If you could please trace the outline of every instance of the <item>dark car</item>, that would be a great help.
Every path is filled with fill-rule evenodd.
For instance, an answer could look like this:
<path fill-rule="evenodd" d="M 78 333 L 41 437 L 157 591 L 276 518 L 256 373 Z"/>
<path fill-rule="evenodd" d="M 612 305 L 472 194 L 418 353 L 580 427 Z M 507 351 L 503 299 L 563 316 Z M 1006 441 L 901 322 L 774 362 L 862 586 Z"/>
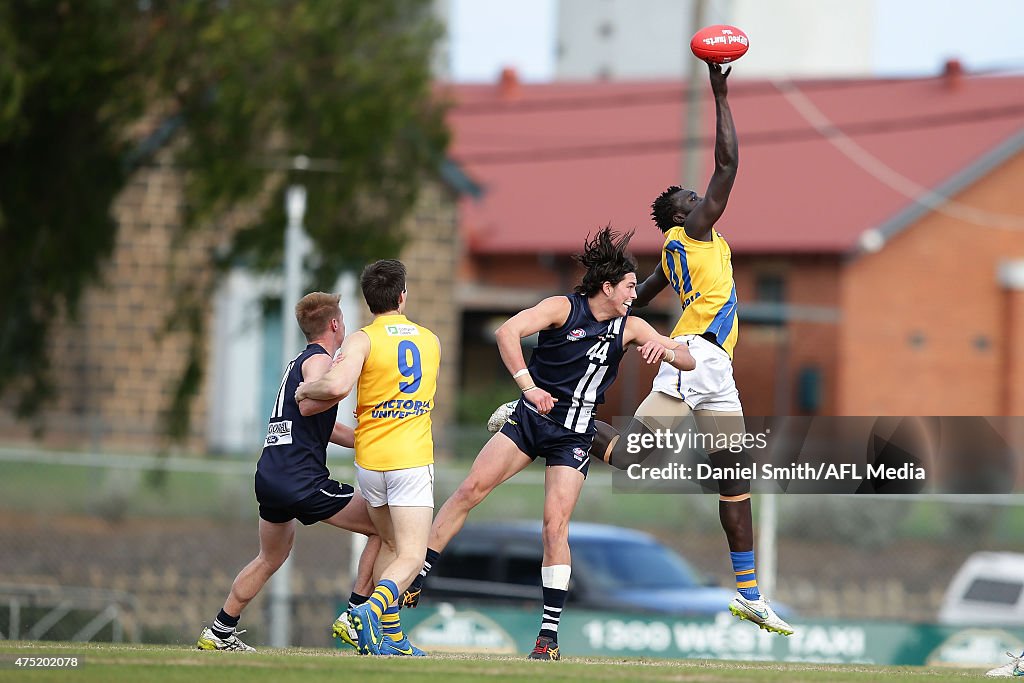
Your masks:
<path fill-rule="evenodd" d="M 572 556 L 572 571 L 568 602 L 578 607 L 607 610 L 652 612 L 679 615 L 707 615 L 725 611 L 735 591 L 711 585 L 678 554 L 646 533 L 615 526 L 574 522 L 570 526 L 569 540 Z M 426 580 L 421 604 L 465 600 L 510 603 L 539 603 L 542 597 L 540 573 L 542 554 L 540 522 L 524 521 L 468 524 L 449 544 Z"/>

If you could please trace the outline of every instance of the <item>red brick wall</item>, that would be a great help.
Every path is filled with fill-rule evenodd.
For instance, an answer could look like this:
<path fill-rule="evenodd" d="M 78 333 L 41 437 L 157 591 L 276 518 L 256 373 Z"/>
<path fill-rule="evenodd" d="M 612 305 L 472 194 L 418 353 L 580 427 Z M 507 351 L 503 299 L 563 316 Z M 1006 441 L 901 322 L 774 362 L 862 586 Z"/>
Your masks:
<path fill-rule="evenodd" d="M 1004 292 L 1006 324 L 1007 331 L 1004 346 L 1005 371 L 1004 380 L 1003 414 L 1020 416 L 1024 414 L 1024 290 L 1008 290 Z"/>
<path fill-rule="evenodd" d="M 473 264 L 469 281 L 493 287 L 520 288 L 539 290 L 547 290 L 553 293 L 569 292 L 578 282 L 582 273 L 574 262 L 566 255 L 547 255 L 528 254 L 524 255 L 470 255 L 467 260 Z"/>
<path fill-rule="evenodd" d="M 821 368 L 824 380 L 821 414 L 829 414 L 835 410 L 835 375 L 837 327 L 835 323 L 795 321 L 786 329 L 742 322 L 735 360 L 735 372 L 745 411 L 751 415 L 795 414 L 795 375 L 803 365 L 812 364 Z M 836 307 L 839 289 L 838 258 L 816 256 L 776 257 L 735 255 L 734 262 L 740 307 L 754 299 L 756 274 L 763 272 L 779 273 L 787 282 L 787 303 L 828 308 Z M 552 294 L 568 292 L 578 282 L 581 271 L 564 256 L 551 259 L 534 255 L 470 257 L 463 272 L 475 274 L 475 283 L 508 288 L 528 288 Z M 617 380 L 607 394 L 602 416 L 630 415 L 649 392 L 656 369 L 644 366 L 630 353 L 624 360 Z M 679 302 L 674 293 L 667 289 L 641 314 L 661 332 L 668 335 L 678 316 Z M 656 265 L 655 257 L 641 257 L 639 275 L 641 281 Z M 497 350 L 492 351 L 497 364 Z"/>
<path fill-rule="evenodd" d="M 998 415 L 1005 409 L 1006 355 L 1024 353 L 1021 336 L 1010 337 L 1005 315 L 1006 295 L 997 282 L 998 263 L 1005 259 L 1024 259 L 1024 231 L 992 228 L 964 222 L 940 213 L 931 213 L 897 236 L 878 253 L 857 258 L 846 267 L 841 287 L 844 317 L 840 335 L 838 412 L 855 415 Z M 1000 214 L 1024 216 L 1024 155 L 1019 155 L 955 198 L 958 203 Z"/>
<path fill-rule="evenodd" d="M 813 256 L 770 257 L 734 254 L 734 268 L 741 319 L 738 341 L 734 357 L 734 371 L 745 413 L 751 416 L 800 414 L 797 403 L 797 375 L 802 367 L 811 366 L 818 368 L 822 376 L 821 400 L 817 414 L 831 414 L 835 410 L 836 324 L 828 320 L 805 320 L 809 306 L 815 315 L 826 315 L 838 305 L 839 277 L 839 260 L 833 257 Z M 755 281 L 760 273 L 780 274 L 786 284 L 786 303 L 799 317 L 780 327 L 744 322 L 743 306 L 756 300 Z"/>

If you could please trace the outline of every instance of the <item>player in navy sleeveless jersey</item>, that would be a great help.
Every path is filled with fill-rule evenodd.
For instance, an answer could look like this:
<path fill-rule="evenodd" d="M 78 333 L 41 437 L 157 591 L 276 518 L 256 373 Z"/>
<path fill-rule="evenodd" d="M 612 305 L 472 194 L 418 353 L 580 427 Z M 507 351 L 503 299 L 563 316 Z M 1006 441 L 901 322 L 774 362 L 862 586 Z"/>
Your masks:
<path fill-rule="evenodd" d="M 658 334 L 646 321 L 629 316 L 629 308 L 636 295 L 636 262 L 626 250 L 631 233 L 620 237 L 608 227 L 586 242 L 583 254 L 576 258 L 587 270 L 574 295 L 551 297 L 507 320 L 496 332 L 501 357 L 523 394 L 506 426 L 489 440 L 477 457 L 468 476 L 439 511 L 432 526 L 424 570 L 406 595 L 406 606 L 416 606 L 423 579 L 451 538 L 461 529 L 471 509 L 478 505 L 496 486 L 518 473 L 539 457 L 546 460 L 542 576 L 544 611 L 540 633 L 530 659 L 558 660 L 557 629 L 568 586 L 570 571 L 568 523 L 589 469 L 589 451 L 594 434 L 594 412 L 614 380 L 626 346 L 636 344 L 648 364 L 664 360 L 685 371 L 696 367 L 686 347 Z M 524 360 L 521 339 L 537 333 L 540 339 L 528 366 Z"/>
<path fill-rule="evenodd" d="M 287 367 L 273 407 L 255 477 L 255 490 L 259 508 L 260 553 L 236 577 L 222 609 L 210 627 L 204 628 L 196 646 L 203 650 L 253 651 L 239 639 L 235 628 L 243 610 L 288 557 L 294 541 L 296 519 L 306 526 L 320 521 L 371 537 L 359 562 L 359 571 L 351 601 L 362 601 L 372 586 L 371 572 L 380 544 L 362 496 L 350 486 L 331 479 L 326 463 L 326 450 L 329 442 L 351 448 L 354 441 L 353 428 L 336 423 L 337 405 L 324 402 L 304 402 L 301 411 L 293 396 L 303 380 L 318 379 L 330 369 L 333 356 L 346 336 L 338 295 L 315 292 L 304 296 L 295 307 L 296 318 L 309 344 Z"/>
<path fill-rule="evenodd" d="M 341 432 L 345 427 L 336 423 L 338 408 L 337 403 L 319 414 L 304 416 L 293 398 L 296 387 L 303 381 L 303 367 L 307 361 L 319 355 L 329 358 L 328 351 L 318 343 L 310 343 L 287 367 L 269 421 L 263 451 L 257 465 L 255 484 L 257 498 L 260 502 L 260 517 L 271 522 L 285 522 L 296 517 L 308 524 L 319 520 L 304 521 L 303 517 L 318 515 L 315 509 L 293 515 L 289 509 L 293 504 L 311 497 L 314 501 L 329 502 L 324 511 L 333 513 L 342 508 L 351 499 L 348 491 L 341 493 L 345 497 L 328 500 L 324 497 L 318 498 L 314 496 L 329 476 L 326 464 L 326 446 L 336 428 Z"/>

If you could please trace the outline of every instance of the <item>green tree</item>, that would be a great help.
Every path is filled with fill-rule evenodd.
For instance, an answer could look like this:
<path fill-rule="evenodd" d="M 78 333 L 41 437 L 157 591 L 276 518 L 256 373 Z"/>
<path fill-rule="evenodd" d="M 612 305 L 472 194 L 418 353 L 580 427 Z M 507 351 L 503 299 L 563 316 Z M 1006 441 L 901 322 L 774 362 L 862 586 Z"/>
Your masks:
<path fill-rule="evenodd" d="M 431 19 L 430 0 L 164 0 L 64 2 L 15 0 L 0 5 L 0 243 L 6 263 L 0 274 L 0 388 L 21 395 L 20 411 L 27 414 L 51 385 L 43 341 L 58 311 L 73 315 L 81 293 L 96 278 L 117 237 L 110 205 L 137 166 L 147 163 L 160 147 L 172 144 L 185 177 L 186 231 L 214 229 L 218 215 L 261 196 L 262 216 L 233 236 L 231 254 L 255 266 L 274 267 L 281 262 L 284 187 L 300 175 L 310 194 L 306 223 L 320 260 L 313 264 L 312 286 L 329 286 L 341 267 L 396 253 L 400 222 L 414 204 L 421 181 L 438 167 L 447 143 L 443 104 L 431 93 L 430 54 L 441 28 Z M 189 329 L 197 340 L 204 332 L 200 308 L 208 293 L 186 282 L 171 327 Z M 170 431 L 181 434 L 187 425 L 182 414 L 203 373 L 198 341 L 171 412 Z M 143 114 L 158 115 L 162 124 L 135 138 L 128 133 Z M 290 169 L 287 162 L 300 154 L 314 158 L 317 174 Z"/>

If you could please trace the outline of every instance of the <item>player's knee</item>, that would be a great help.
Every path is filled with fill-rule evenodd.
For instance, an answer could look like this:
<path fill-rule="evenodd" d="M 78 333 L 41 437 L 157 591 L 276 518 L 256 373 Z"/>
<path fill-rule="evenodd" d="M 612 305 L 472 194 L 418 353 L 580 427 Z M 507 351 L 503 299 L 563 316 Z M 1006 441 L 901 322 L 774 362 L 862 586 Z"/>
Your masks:
<path fill-rule="evenodd" d="M 267 553 L 261 553 L 258 559 L 264 567 L 264 571 L 271 574 L 277 571 L 284 563 L 290 554 L 290 550 L 282 553 L 275 553 L 271 554 Z"/>
<path fill-rule="evenodd" d="M 394 564 L 409 572 L 408 581 L 411 582 L 423 567 L 424 558 L 423 553 L 416 549 L 405 548 L 404 550 L 396 550 Z"/>
<path fill-rule="evenodd" d="M 657 448 L 657 440 L 652 429 L 639 419 L 633 417 L 629 424 L 612 448 L 607 461 L 612 466 L 620 470 L 626 470 L 632 465 L 644 462 Z"/>
<path fill-rule="evenodd" d="M 394 537 L 387 537 L 381 536 L 381 551 L 385 551 L 396 557 L 399 555 L 398 546 Z"/>
<path fill-rule="evenodd" d="M 719 477 L 717 481 L 719 493 L 723 500 L 728 499 L 742 500 L 749 497 L 751 489 L 751 483 L 750 479 L 741 475 L 743 470 L 749 468 L 752 463 L 752 457 L 744 450 L 737 452 L 727 450 L 721 450 L 709 454 L 709 459 L 712 467 L 723 472 L 725 476 Z"/>
<path fill-rule="evenodd" d="M 478 480 L 474 479 L 467 479 L 457 489 L 452 496 L 456 504 L 465 509 L 472 509 L 485 499 L 493 487 L 487 486 Z"/>
<path fill-rule="evenodd" d="M 563 546 L 568 542 L 568 519 L 545 519 L 543 523 L 542 534 L 543 543 L 546 548 L 551 548 Z"/>

